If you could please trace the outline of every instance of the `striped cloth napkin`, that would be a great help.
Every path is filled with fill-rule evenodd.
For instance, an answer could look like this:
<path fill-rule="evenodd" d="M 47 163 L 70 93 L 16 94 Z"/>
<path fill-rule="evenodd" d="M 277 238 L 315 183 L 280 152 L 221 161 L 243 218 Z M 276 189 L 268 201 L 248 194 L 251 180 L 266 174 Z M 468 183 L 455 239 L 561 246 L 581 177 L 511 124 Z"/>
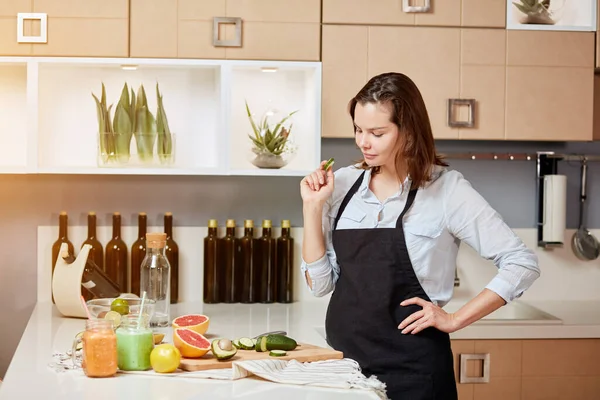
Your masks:
<path fill-rule="evenodd" d="M 188 378 L 203 378 L 229 380 L 236 380 L 255 375 L 269 381 L 286 384 L 327 387 L 342 389 L 355 389 L 370 390 L 377 394 L 382 400 L 388 400 L 385 391 L 385 384 L 373 376 L 368 378 L 362 374 L 359 364 L 354 360 L 346 358 L 341 359 L 307 362 L 302 363 L 295 360 L 286 361 L 274 359 L 234 361 L 231 369 L 221 369 L 187 372 L 177 372 L 169 374 L 158 374 L 152 371 L 129 371 L 121 373 L 161 375 L 166 376 L 176 376 Z"/>

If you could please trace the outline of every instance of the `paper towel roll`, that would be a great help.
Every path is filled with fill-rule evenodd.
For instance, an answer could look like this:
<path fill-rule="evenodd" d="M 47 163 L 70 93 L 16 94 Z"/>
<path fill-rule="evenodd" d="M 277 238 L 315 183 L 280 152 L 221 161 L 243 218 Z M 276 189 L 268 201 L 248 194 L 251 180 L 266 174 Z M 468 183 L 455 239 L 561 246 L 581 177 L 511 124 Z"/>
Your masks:
<path fill-rule="evenodd" d="M 566 201 L 567 179 L 565 175 L 544 175 L 543 218 L 543 233 L 542 240 L 547 243 L 558 244 L 563 244 L 564 240 L 566 225 Z"/>

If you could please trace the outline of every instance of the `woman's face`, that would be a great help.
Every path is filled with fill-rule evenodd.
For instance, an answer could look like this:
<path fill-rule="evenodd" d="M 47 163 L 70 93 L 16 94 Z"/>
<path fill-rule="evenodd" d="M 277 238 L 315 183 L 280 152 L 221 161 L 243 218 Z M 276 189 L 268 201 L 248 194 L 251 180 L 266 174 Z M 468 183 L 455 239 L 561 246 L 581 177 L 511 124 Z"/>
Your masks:
<path fill-rule="evenodd" d="M 397 148 L 396 144 L 399 136 L 399 132 L 398 128 L 391 120 L 391 114 L 387 106 L 377 103 L 369 103 L 363 104 L 357 103 L 355 109 L 354 117 L 355 133 L 355 140 L 357 145 L 363 154 L 365 162 L 371 167 L 388 165 L 393 166 Z"/>

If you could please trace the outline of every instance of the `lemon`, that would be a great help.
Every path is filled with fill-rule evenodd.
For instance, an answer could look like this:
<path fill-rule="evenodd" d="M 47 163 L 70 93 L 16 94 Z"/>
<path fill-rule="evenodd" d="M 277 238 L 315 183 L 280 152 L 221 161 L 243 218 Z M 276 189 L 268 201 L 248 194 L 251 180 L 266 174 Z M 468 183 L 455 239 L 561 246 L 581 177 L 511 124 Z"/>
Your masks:
<path fill-rule="evenodd" d="M 175 371 L 178 367 L 180 363 L 181 357 L 180 351 L 172 344 L 161 344 L 156 346 L 155 346 L 150 355 L 150 360 L 152 368 L 159 373 L 170 373 Z"/>
<path fill-rule="evenodd" d="M 104 318 L 105 319 L 111 320 L 113 324 L 113 328 L 115 328 L 115 329 L 120 325 L 121 319 L 121 314 L 115 311 L 110 311 L 108 312 L 107 312 Z"/>
<path fill-rule="evenodd" d="M 154 344 L 157 345 L 161 343 L 164 338 L 165 335 L 162 333 L 153 333 Z"/>
<path fill-rule="evenodd" d="M 121 315 L 124 315 L 129 314 L 129 305 L 126 299 L 118 298 L 111 303 L 111 311 L 113 311 L 117 312 Z"/>

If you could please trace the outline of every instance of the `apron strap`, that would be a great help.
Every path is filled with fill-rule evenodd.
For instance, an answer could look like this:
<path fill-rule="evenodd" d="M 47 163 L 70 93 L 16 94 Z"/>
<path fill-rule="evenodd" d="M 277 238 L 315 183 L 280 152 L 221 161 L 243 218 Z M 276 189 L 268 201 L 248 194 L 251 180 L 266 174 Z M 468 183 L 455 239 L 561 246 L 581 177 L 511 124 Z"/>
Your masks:
<path fill-rule="evenodd" d="M 366 171 L 363 171 L 359 177 L 355 182 L 344 198 L 341 204 L 335 219 L 333 229 L 334 231 L 337 227 L 338 222 L 342 214 L 350 200 L 357 191 L 361 184 L 363 180 Z"/>
<path fill-rule="evenodd" d="M 397 220 L 396 224 L 396 228 L 401 228 L 402 226 L 402 221 L 403 217 L 405 214 L 410 208 L 414 202 L 416 195 L 418 189 L 413 189 L 409 192 L 405 207 L 404 208 Z"/>

